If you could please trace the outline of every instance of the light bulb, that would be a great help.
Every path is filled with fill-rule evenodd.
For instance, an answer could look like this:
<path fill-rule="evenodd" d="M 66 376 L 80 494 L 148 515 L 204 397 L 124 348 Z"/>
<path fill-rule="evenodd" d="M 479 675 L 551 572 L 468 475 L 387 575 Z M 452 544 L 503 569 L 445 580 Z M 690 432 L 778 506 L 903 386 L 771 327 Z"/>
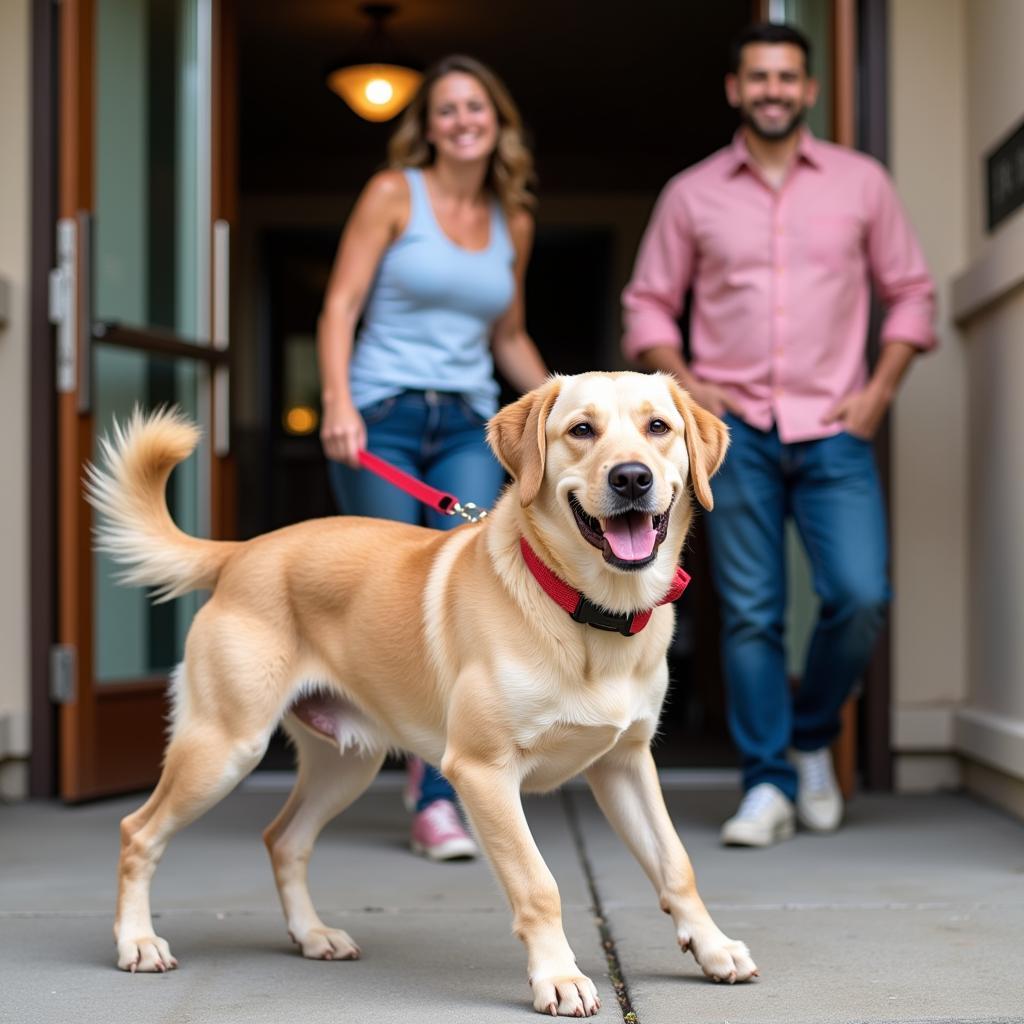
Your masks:
<path fill-rule="evenodd" d="M 365 95 L 367 100 L 372 103 L 381 106 L 389 102 L 392 98 L 394 94 L 394 90 L 390 82 L 382 78 L 375 78 L 368 82 L 365 88 Z"/>

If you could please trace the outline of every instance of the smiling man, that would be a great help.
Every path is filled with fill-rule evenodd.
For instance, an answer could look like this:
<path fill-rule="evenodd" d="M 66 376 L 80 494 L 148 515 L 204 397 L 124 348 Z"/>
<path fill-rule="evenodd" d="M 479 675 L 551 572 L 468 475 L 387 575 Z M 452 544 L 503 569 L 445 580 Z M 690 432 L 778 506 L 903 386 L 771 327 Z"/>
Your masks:
<path fill-rule="evenodd" d="M 792 834 L 796 818 L 815 832 L 837 828 L 843 809 L 829 754 L 842 705 L 870 658 L 889 597 L 884 506 L 870 443 L 915 353 L 933 346 L 934 289 L 920 250 L 884 169 L 863 154 L 815 139 L 802 123 L 818 97 L 807 40 L 790 26 L 761 24 L 750 27 L 734 43 L 725 93 L 742 120 L 732 144 L 671 180 L 659 199 L 641 246 L 632 279 L 624 293 L 624 353 L 647 367 L 673 372 L 700 404 L 728 421 L 733 442 L 715 489 L 715 509 L 707 518 L 713 568 L 723 610 L 723 646 L 731 732 L 742 756 L 745 795 L 738 811 L 722 828 L 726 844 L 767 846 Z M 798 693 L 789 692 L 783 641 L 786 599 L 783 525 L 793 516 L 810 559 L 821 608 Z M 869 375 L 866 348 L 871 283 L 887 308 L 880 357 Z M 683 358 L 678 323 L 685 294 L 692 287 L 691 362 Z"/>

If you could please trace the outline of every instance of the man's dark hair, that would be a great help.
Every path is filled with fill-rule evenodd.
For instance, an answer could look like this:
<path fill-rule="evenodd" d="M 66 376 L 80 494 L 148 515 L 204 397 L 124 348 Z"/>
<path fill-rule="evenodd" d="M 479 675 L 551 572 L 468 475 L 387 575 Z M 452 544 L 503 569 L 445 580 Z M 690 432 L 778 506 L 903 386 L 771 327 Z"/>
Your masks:
<path fill-rule="evenodd" d="M 732 42 L 730 52 L 730 71 L 737 74 L 740 65 L 742 49 L 749 44 L 761 43 L 770 44 L 791 44 L 800 48 L 804 54 L 806 73 L 811 74 L 811 55 L 810 44 L 806 36 L 798 30 L 788 25 L 768 22 L 762 22 L 751 25 L 742 31 Z"/>

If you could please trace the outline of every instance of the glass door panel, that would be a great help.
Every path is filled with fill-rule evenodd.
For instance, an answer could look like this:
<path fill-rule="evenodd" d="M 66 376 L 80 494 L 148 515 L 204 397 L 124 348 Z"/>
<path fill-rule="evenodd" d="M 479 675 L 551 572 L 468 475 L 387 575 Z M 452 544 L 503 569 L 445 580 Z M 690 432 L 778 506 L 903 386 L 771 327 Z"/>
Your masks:
<path fill-rule="evenodd" d="M 187 340 L 206 341 L 209 334 L 206 289 L 208 276 L 209 162 L 208 126 L 209 78 L 203 69 L 201 41 L 205 38 L 200 0 L 96 0 L 94 314 L 98 320 L 167 330 Z"/>
<path fill-rule="evenodd" d="M 189 594 L 165 604 L 153 604 L 144 589 L 118 585 L 118 566 L 105 554 L 93 553 L 94 651 L 95 678 L 98 685 L 165 677 L 182 656 L 185 633 L 200 602 L 199 594 Z M 128 349 L 96 346 L 94 406 L 97 426 L 93 458 L 100 456 L 99 440 L 116 420 L 124 424 L 137 406 L 147 411 L 165 404 L 177 406 L 194 421 L 200 418 L 200 384 L 208 370 L 187 360 L 162 357 Z M 191 536 L 206 532 L 201 500 L 208 471 L 208 446 L 205 439 L 194 454 L 172 472 L 167 488 L 167 502 L 173 521 Z"/>
<path fill-rule="evenodd" d="M 819 98 L 807 117 L 807 124 L 818 138 L 834 140 L 833 112 L 834 106 L 834 63 L 833 44 L 834 22 L 834 0 L 775 0 L 773 7 L 774 19 L 797 27 L 810 41 L 812 56 L 812 72 L 819 83 Z"/>
<path fill-rule="evenodd" d="M 155 330 L 159 336 L 204 345 L 209 341 L 209 318 L 205 299 L 209 269 L 209 147 L 202 132 L 209 127 L 209 74 L 202 74 L 202 40 L 208 37 L 209 6 L 197 0 L 96 0 L 96 118 L 93 312 L 109 337 L 111 324 L 126 325 L 143 335 Z M 184 636 L 199 602 L 196 594 L 155 606 L 144 591 L 117 585 L 117 568 L 106 555 L 93 555 L 93 632 L 95 681 L 100 685 L 165 677 L 181 656 Z M 115 419 L 123 422 L 137 405 L 146 411 L 162 404 L 175 405 L 208 428 L 208 417 L 200 392 L 207 385 L 208 370 L 188 360 L 98 342 L 95 346 L 93 410 L 96 438 L 110 430 Z M 170 477 L 167 499 L 174 520 L 190 534 L 207 533 L 209 492 L 208 453 L 205 445 Z"/>

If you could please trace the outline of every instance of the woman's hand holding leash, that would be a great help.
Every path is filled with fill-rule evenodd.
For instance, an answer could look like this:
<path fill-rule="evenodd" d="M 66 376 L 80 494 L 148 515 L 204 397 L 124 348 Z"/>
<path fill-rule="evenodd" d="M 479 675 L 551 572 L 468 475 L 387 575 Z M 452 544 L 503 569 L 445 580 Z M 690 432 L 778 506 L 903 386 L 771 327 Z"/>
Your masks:
<path fill-rule="evenodd" d="M 349 400 L 340 400 L 325 405 L 320 435 L 324 451 L 328 458 L 345 464 L 355 469 L 360 469 L 359 452 L 366 448 L 367 436 L 365 424 L 359 412 Z"/>

